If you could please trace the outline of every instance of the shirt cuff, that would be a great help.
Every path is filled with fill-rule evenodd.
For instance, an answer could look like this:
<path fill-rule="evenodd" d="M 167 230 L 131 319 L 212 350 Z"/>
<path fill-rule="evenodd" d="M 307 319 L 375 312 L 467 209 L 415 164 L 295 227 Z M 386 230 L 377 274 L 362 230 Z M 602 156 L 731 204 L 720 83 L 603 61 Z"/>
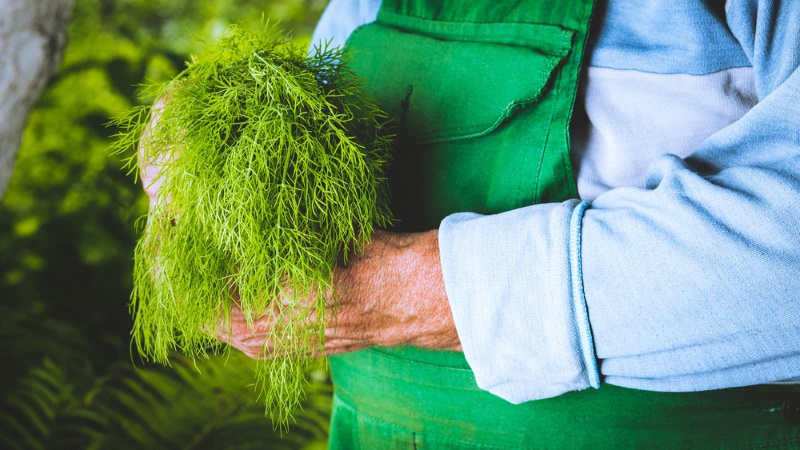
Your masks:
<path fill-rule="evenodd" d="M 513 403 L 552 397 L 570 391 L 599 386 L 599 378 L 582 286 L 580 260 L 580 222 L 589 203 L 572 200 L 562 203 L 536 205 L 490 216 L 468 213 L 453 214 L 444 219 L 439 228 L 439 243 L 445 287 L 465 356 L 474 373 L 479 387 Z"/>

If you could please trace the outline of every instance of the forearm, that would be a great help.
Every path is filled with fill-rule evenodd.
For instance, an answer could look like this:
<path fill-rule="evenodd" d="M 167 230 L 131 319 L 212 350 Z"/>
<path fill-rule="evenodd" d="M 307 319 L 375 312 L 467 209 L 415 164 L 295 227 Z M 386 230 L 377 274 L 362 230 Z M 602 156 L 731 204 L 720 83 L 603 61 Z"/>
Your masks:
<path fill-rule="evenodd" d="M 445 292 L 439 259 L 438 230 L 421 233 L 402 234 L 377 231 L 363 253 L 355 256 L 345 265 L 338 267 L 335 272 L 335 283 L 338 294 L 338 309 L 326 333 L 326 350 L 331 354 L 354 350 L 374 345 L 390 346 L 407 345 L 439 349 L 460 350 L 460 345 Z"/>

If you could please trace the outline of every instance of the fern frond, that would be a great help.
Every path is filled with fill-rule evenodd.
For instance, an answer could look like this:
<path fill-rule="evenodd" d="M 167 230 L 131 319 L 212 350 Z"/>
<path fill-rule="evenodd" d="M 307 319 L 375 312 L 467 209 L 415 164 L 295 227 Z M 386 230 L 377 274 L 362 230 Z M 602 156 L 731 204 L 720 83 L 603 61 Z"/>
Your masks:
<path fill-rule="evenodd" d="M 242 355 L 217 355 L 205 360 L 192 361 L 176 354 L 171 369 L 147 368 L 135 370 L 125 369 L 110 379 L 93 402 L 94 408 L 107 417 L 111 427 L 105 431 L 110 440 L 106 444 L 111 448 L 165 448 L 186 449 L 224 448 L 233 449 L 260 448 L 300 448 L 312 442 L 326 443 L 331 391 L 329 383 L 310 383 L 308 396 L 314 399 L 314 404 L 308 403 L 294 414 L 292 432 L 283 436 L 271 426 L 263 413 L 263 406 L 256 401 L 252 387 L 247 385 L 256 362 Z"/>
<path fill-rule="evenodd" d="M 30 448 L 39 449 L 62 448 L 90 448 L 104 441 L 101 430 L 105 427 L 104 418 L 88 411 L 61 368 L 46 356 L 39 365 L 32 367 L 27 376 L 21 379 L 14 393 L 5 398 L 0 411 L 0 442 L 3 442 L 3 448 Z"/>

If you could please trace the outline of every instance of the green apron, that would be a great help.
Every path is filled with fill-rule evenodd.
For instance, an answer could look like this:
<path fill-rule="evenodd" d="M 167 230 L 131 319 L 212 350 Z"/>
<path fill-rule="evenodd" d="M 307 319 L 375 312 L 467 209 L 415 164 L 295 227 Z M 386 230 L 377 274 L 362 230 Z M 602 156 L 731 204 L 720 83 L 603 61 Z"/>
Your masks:
<path fill-rule="evenodd" d="M 398 231 L 433 230 L 447 214 L 463 211 L 491 214 L 543 202 L 553 202 L 578 197 L 569 157 L 569 127 L 593 3 L 587 0 L 513 1 L 384 1 L 375 22 L 356 29 L 347 44 L 355 52 L 351 67 L 367 80 L 381 106 L 398 121 L 398 137 L 389 178 Z M 515 406 L 479 388 L 463 354 L 412 348 L 375 348 L 329 358 L 335 389 L 330 449 L 565 448 L 660 447 L 712 446 L 753 446 L 769 442 L 793 448 L 798 445 L 798 428 L 788 423 L 782 410 L 794 411 L 793 388 L 768 386 L 700 393 L 674 394 L 639 391 L 607 386 Z"/>

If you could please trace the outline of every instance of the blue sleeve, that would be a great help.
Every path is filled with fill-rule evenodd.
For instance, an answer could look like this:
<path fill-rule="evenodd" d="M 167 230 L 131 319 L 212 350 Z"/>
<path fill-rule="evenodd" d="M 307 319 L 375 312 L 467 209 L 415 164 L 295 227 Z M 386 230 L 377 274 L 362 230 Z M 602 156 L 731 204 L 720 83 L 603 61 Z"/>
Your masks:
<path fill-rule="evenodd" d="M 800 288 L 800 211 L 794 205 L 800 197 L 800 72 L 797 68 L 800 45 L 800 7 L 796 2 L 733 0 L 728 4 L 728 25 L 753 64 L 759 103 L 740 120 L 718 132 L 685 161 L 668 155 L 657 160 L 648 171 L 647 189 L 617 189 L 597 198 L 585 215 L 582 230 L 583 282 L 596 348 L 606 382 L 635 388 L 675 391 L 711 389 L 800 378 L 800 303 L 797 299 Z"/>
<path fill-rule="evenodd" d="M 494 216 L 459 214 L 444 219 L 440 231 L 443 273 L 464 350 L 481 386 L 515 403 L 596 385 L 595 370 L 599 366 L 604 382 L 647 390 L 692 391 L 800 379 L 800 276 L 800 211 L 794 203 L 800 198 L 800 70 L 800 3 L 762 0 L 730 0 L 727 6 L 728 26 L 752 63 L 760 102 L 742 118 L 711 136 L 686 159 L 665 154 L 649 166 L 646 188 L 617 188 L 599 196 L 584 213 L 580 202 L 535 206 Z M 501 312 L 509 302 L 513 313 Z"/>
<path fill-rule="evenodd" d="M 327 43 L 332 47 L 342 47 L 351 33 L 358 27 L 375 20 L 381 1 L 377 0 L 331 0 L 319 20 L 312 37 L 312 45 L 323 45 Z"/>

